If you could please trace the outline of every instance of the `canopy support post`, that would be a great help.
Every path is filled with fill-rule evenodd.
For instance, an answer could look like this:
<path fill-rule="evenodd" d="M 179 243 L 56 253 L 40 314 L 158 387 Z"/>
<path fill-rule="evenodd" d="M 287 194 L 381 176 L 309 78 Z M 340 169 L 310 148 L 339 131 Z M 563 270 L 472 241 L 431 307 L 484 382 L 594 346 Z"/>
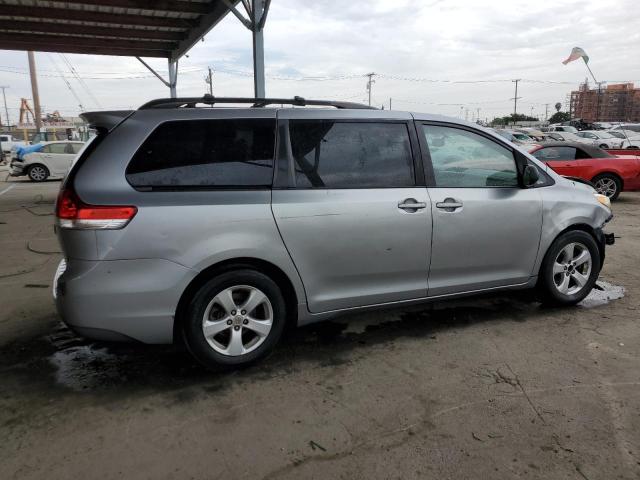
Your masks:
<path fill-rule="evenodd" d="M 178 60 L 172 60 L 170 57 L 168 60 L 168 65 L 169 81 L 166 80 L 148 64 L 138 56 L 136 56 L 137 60 L 141 63 L 152 73 L 166 86 L 170 89 L 170 98 L 176 98 L 177 96 L 176 88 L 177 84 Z"/>
<path fill-rule="evenodd" d="M 235 6 L 231 0 L 223 0 L 228 9 L 238 18 L 245 27 L 252 31 L 253 59 L 254 81 L 254 94 L 255 98 L 266 98 L 265 85 L 264 46 L 263 31 L 270 5 L 271 0 L 254 0 L 250 2 L 243 0 L 242 3 L 250 18 L 246 19 Z"/>

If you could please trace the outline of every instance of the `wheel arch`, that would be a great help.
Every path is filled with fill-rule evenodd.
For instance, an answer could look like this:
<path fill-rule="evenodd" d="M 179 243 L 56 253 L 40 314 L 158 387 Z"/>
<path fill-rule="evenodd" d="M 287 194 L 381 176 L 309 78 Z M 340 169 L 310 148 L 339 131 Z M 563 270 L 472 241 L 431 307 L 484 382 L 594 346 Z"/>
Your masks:
<path fill-rule="evenodd" d="M 35 167 L 41 167 L 45 169 L 48 173 L 49 177 L 51 175 L 51 171 L 49 167 L 43 163 L 41 162 L 36 161 L 25 166 L 25 172 L 28 174 L 29 171 Z"/>
<path fill-rule="evenodd" d="M 294 326 L 297 322 L 297 309 L 299 299 L 292 281 L 284 271 L 274 264 L 265 260 L 251 257 L 239 257 L 224 260 L 211 265 L 205 268 L 194 277 L 182 293 L 175 311 L 173 333 L 174 343 L 181 338 L 181 326 L 189 301 L 201 286 L 214 277 L 228 271 L 243 269 L 251 269 L 267 275 L 281 288 L 285 301 L 287 316 L 286 322 L 288 326 Z"/>
<path fill-rule="evenodd" d="M 545 259 L 552 246 L 559 237 L 564 234 L 571 231 L 582 231 L 589 234 L 594 240 L 598 248 L 600 259 L 600 269 L 604 261 L 604 254 L 605 256 L 604 246 L 595 229 L 590 225 L 585 223 L 576 223 L 568 226 L 557 234 L 549 244 L 543 256 L 538 269 L 538 274 L 539 274 Z"/>

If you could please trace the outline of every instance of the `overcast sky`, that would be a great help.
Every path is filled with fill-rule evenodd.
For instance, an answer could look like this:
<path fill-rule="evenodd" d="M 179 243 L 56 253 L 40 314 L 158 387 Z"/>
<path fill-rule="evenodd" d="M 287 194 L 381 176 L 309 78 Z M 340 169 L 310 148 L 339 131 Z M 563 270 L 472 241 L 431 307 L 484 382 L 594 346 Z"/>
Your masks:
<path fill-rule="evenodd" d="M 565 102 L 567 94 L 589 75 L 582 61 L 562 65 L 574 45 L 584 48 L 591 58 L 589 65 L 599 81 L 640 81 L 640 10 L 633 0 L 563 0 L 517 3 L 499 0 L 435 0 L 431 1 L 387 0 L 354 1 L 334 0 L 273 0 L 265 29 L 266 96 L 325 98 L 367 102 L 365 73 L 378 72 L 373 89 L 373 104 L 387 106 L 391 97 L 394 109 L 432 112 L 475 119 L 478 107 L 482 119 L 513 112 L 513 79 L 520 78 L 518 112 L 544 116 L 546 102 L 551 113 L 556 102 Z M 168 96 L 168 89 L 132 58 L 66 54 L 67 58 L 84 81 L 84 85 L 74 79 L 60 54 L 37 53 L 41 102 L 46 112 L 58 110 L 64 115 L 78 114 L 80 102 L 85 110 L 104 108 L 135 108 L 149 99 Z M 221 96 L 252 96 L 251 34 L 233 15 L 229 15 L 180 61 L 178 96 L 197 96 L 207 91 L 204 78 L 208 64 L 214 68 L 214 94 Z M 0 86 L 5 84 L 10 115 L 16 120 L 21 96 L 31 98 L 26 52 L 0 51 Z M 155 59 L 148 62 L 166 73 L 166 61 Z M 425 80 L 474 81 L 479 83 L 430 82 Z M 320 76 L 328 79 L 321 82 L 303 78 Z M 79 102 L 57 69 L 65 75 Z M 537 83 L 529 80 L 560 83 Z"/>

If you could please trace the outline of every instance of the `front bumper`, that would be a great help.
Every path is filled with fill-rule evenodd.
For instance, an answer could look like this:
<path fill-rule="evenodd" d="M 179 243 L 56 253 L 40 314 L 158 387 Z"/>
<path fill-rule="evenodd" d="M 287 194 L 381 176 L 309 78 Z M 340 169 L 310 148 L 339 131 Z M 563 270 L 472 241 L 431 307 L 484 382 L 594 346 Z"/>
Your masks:
<path fill-rule="evenodd" d="M 159 259 L 141 259 L 102 261 L 90 261 L 67 259 L 58 269 L 54 278 L 54 298 L 58 312 L 65 324 L 82 336 L 91 339 L 109 341 L 126 341 L 136 340 L 144 343 L 161 344 L 173 343 L 174 317 L 180 297 L 197 272 L 170 261 Z"/>
<path fill-rule="evenodd" d="M 605 232 L 602 228 L 595 229 L 596 237 L 600 254 L 600 270 L 604 264 L 605 257 L 606 253 L 606 245 L 614 245 L 615 241 L 615 237 L 614 233 Z"/>
<path fill-rule="evenodd" d="M 18 163 L 13 160 L 12 160 L 10 164 L 9 172 L 11 176 L 22 176 L 26 174 L 26 170 L 24 165 L 22 163 Z"/>

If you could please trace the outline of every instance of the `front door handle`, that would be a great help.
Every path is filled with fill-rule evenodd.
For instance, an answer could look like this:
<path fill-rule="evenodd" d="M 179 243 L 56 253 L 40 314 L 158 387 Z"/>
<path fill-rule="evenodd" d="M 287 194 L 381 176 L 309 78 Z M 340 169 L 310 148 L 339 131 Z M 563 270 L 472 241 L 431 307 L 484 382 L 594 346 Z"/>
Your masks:
<path fill-rule="evenodd" d="M 447 198 L 442 202 L 440 202 L 436 203 L 436 207 L 440 209 L 442 209 L 448 212 L 453 212 L 457 209 L 463 207 L 463 203 L 459 201 L 452 198 Z"/>
<path fill-rule="evenodd" d="M 426 208 L 427 204 L 423 202 L 419 202 L 413 198 L 408 198 L 398 203 L 398 208 L 406 211 L 412 213 L 420 209 Z"/>

